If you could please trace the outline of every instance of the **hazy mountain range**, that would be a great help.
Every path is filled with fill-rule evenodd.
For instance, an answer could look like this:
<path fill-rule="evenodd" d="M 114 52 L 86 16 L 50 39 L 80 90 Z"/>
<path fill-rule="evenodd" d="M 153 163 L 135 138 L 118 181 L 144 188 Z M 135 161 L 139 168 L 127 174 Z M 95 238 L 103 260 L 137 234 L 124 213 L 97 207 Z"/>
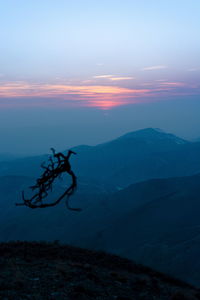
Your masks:
<path fill-rule="evenodd" d="M 84 145 L 76 147 L 73 150 L 77 152 L 77 156 L 72 157 L 72 165 L 80 181 L 115 187 L 124 187 L 135 182 L 142 181 L 152 178 L 161 178 L 190 175 L 200 172 L 200 142 L 193 143 L 186 141 L 171 134 L 168 134 L 156 129 L 150 128 L 129 133 L 119 138 L 109 142 L 95 146 L 90 146 Z M 0 162 L 0 176 L 11 175 L 17 175 L 34 177 L 39 175 L 41 171 L 39 166 L 43 161 L 47 160 L 47 155 L 41 156 L 23 158 L 8 162 Z"/>
<path fill-rule="evenodd" d="M 129 133 L 113 141 L 95 146 L 79 146 L 74 149 L 78 155 L 73 157 L 72 165 L 78 177 L 79 189 L 76 194 L 71 200 L 74 206 L 83 208 L 82 213 L 74 213 L 66 209 L 64 203 L 58 207 L 42 210 L 32 210 L 28 208 L 14 206 L 15 201 L 20 201 L 20 191 L 33 183 L 35 177 L 40 172 L 39 166 L 42 161 L 46 160 L 48 156 L 29 157 L 0 163 L 0 205 L 1 209 L 0 236 L 2 241 L 15 240 L 59 240 L 79 246 L 103 250 L 122 255 L 193 283 L 199 284 L 200 276 L 200 265 L 198 261 L 200 246 L 200 142 L 193 143 L 156 129 L 145 129 L 140 131 Z M 64 188 L 66 182 L 61 182 L 58 191 Z"/>

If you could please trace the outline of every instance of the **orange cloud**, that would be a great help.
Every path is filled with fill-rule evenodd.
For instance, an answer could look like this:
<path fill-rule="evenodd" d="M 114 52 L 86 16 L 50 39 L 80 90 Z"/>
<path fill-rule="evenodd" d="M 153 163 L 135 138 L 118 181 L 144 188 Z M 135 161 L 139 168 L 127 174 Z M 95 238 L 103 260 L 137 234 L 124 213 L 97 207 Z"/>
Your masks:
<path fill-rule="evenodd" d="M 132 99 L 138 97 L 143 96 L 149 91 L 145 89 L 133 89 L 114 86 L 94 85 L 75 85 L 53 84 L 32 84 L 24 82 L 15 82 L 13 83 L 5 83 L 0 86 L 0 98 L 30 98 L 28 97 L 52 98 L 64 100 L 73 100 L 74 104 L 78 101 L 79 105 L 97 107 L 107 109 L 112 107 L 126 104 L 130 102 L 130 98 Z"/>
<path fill-rule="evenodd" d="M 60 83 L 58 84 L 47 84 L 31 83 L 18 81 L 16 82 L 2 82 L 0 85 L 0 97 L 2 99 L 0 104 L 4 103 L 4 107 L 7 102 L 10 106 L 14 103 L 12 99 L 18 98 L 16 104 L 41 106 L 42 105 L 61 105 L 84 106 L 96 107 L 102 109 L 109 109 L 113 107 L 147 101 L 156 101 L 159 97 L 167 95 L 186 95 L 197 93 L 199 94 L 199 86 L 195 87 L 190 86 L 183 82 L 173 82 L 161 81 L 157 84 L 149 82 L 142 86 L 142 83 L 138 84 L 137 88 L 127 88 L 118 86 L 104 85 L 98 85 L 84 84 L 73 85 Z M 35 98 L 38 101 L 27 101 L 31 98 Z M 11 99 L 6 101 L 6 97 Z"/>

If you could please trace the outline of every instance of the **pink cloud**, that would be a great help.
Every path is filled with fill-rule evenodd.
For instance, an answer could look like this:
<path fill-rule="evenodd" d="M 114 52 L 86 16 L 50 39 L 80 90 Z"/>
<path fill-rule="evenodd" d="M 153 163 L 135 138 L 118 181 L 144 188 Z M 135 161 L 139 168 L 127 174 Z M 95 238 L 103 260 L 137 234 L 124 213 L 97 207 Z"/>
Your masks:
<path fill-rule="evenodd" d="M 9 83 L 5 83 L 0 86 L 0 98 L 54 98 L 62 100 L 73 100 L 75 106 L 77 101 L 79 106 L 82 100 L 82 105 L 103 108 L 103 107 L 108 108 L 121 105 L 128 103 L 130 98 L 132 99 L 138 97 L 143 96 L 149 91 L 146 89 L 133 89 L 115 86 L 101 85 L 75 85 L 53 84 L 32 84 L 24 82 L 13 82 Z"/>
<path fill-rule="evenodd" d="M 127 88 L 121 86 L 101 85 L 92 85 L 88 82 L 73 85 L 60 83 L 48 84 L 30 83 L 22 81 L 18 81 L 14 82 L 2 82 L 0 86 L 0 96 L 1 100 L 0 105 L 6 106 L 22 105 L 45 106 L 52 105 L 57 106 L 61 105 L 76 106 L 83 106 L 96 107 L 102 109 L 109 109 L 118 106 L 147 101 L 155 101 L 164 95 L 184 95 L 198 93 L 199 95 L 199 87 L 190 86 L 183 82 L 175 82 L 161 81 L 156 83 L 152 82 L 146 83 L 146 86 L 141 84 L 134 88 L 131 87 Z M 15 98 L 16 102 L 13 101 Z"/>

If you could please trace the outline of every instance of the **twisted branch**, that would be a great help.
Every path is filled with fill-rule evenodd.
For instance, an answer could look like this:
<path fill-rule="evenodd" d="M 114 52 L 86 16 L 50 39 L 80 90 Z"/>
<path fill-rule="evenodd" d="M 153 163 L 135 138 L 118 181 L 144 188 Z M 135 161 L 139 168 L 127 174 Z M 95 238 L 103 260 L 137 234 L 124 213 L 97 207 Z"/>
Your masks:
<path fill-rule="evenodd" d="M 53 155 L 49 159 L 49 163 L 47 166 L 42 162 L 41 168 L 45 170 L 40 177 L 36 180 L 36 184 L 34 186 L 30 186 L 30 189 L 35 192 L 30 199 L 26 199 L 24 191 L 22 193 L 22 197 L 23 203 L 16 203 L 17 206 L 27 206 L 32 209 L 37 208 L 44 208 L 54 206 L 58 204 L 66 196 L 66 202 L 67 208 L 71 210 L 79 211 L 82 209 L 76 208 L 71 208 L 69 205 L 69 197 L 74 194 L 77 187 L 77 179 L 74 173 L 71 169 L 71 164 L 70 166 L 69 159 L 72 154 L 77 154 L 69 149 L 67 156 L 60 152 L 56 154 L 55 149 L 51 148 Z M 49 191 L 52 191 L 53 187 L 54 180 L 61 177 L 65 172 L 70 176 L 72 181 L 71 184 L 63 194 L 59 198 L 54 201 L 50 203 L 45 203 L 43 202 L 48 195 Z"/>

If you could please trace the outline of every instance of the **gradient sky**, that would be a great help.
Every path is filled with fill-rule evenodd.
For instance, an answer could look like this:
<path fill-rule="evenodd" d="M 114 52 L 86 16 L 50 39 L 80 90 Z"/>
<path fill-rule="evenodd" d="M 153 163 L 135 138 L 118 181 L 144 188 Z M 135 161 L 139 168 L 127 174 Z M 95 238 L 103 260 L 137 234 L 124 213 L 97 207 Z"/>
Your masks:
<path fill-rule="evenodd" d="M 199 36 L 200 20 L 200 0 L 170 0 L 166 1 L 150 0 L 99 1 L 81 0 L 72 1 L 34 0 L 1 0 L 0 5 L 0 112 L 1 120 L 0 138 L 5 141 L 0 152 L 7 151 L 15 146 L 18 152 L 23 152 L 24 146 L 23 141 L 27 140 L 31 133 L 37 142 L 37 136 L 40 136 L 41 148 L 30 142 L 25 152 L 34 153 L 44 151 L 49 144 L 44 142 L 46 132 L 51 137 L 50 130 L 54 121 L 55 132 L 60 132 L 58 128 L 65 129 L 67 125 L 77 129 L 77 136 L 69 134 L 69 144 L 82 142 L 83 135 L 78 135 L 85 121 L 89 125 L 86 129 L 86 142 L 92 143 L 98 142 L 98 135 L 88 133 L 91 128 L 99 132 L 102 125 L 99 141 L 108 139 L 126 130 L 132 130 L 153 125 L 165 128 L 189 137 L 200 136 L 200 125 L 195 113 L 199 111 L 200 85 L 200 40 Z M 187 112 L 194 112 L 192 124 L 186 128 Z M 177 123 L 173 121 L 174 126 L 169 126 L 171 116 L 179 107 L 179 111 L 176 115 Z M 111 115 L 115 115 L 116 120 L 110 123 L 109 130 L 105 128 L 105 118 L 111 121 Z M 22 137 L 21 148 L 12 142 L 21 133 Z M 130 111 L 134 112 L 132 117 L 136 118 L 135 111 L 140 111 L 136 124 L 132 122 Z M 165 105 L 167 105 L 165 123 L 158 116 L 163 114 Z M 59 142 L 62 136 L 60 134 L 58 140 L 59 147 L 64 147 L 64 143 Z M 20 116 L 24 121 L 22 126 L 18 125 Z M 145 113 L 145 120 L 143 114 L 148 109 L 149 113 Z M 38 119 L 38 114 L 45 122 Z M 129 126 L 125 125 L 130 118 Z M 70 123 L 64 119 L 71 119 Z"/>

